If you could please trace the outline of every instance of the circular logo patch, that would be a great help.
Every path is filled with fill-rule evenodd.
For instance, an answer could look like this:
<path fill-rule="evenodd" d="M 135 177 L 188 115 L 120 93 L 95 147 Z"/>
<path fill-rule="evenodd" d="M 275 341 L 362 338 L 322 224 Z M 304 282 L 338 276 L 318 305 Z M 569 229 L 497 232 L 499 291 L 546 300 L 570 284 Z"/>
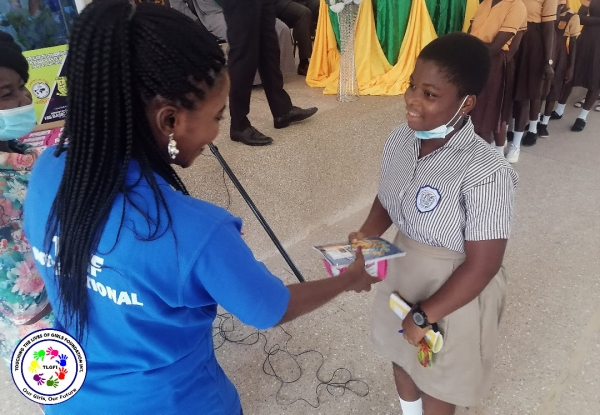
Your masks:
<path fill-rule="evenodd" d="M 50 94 L 50 88 L 48 84 L 40 81 L 41 82 L 35 82 L 32 86 L 32 91 L 36 98 L 40 99 L 44 99 L 48 97 Z"/>
<path fill-rule="evenodd" d="M 50 329 L 45 329 L 31 333 L 20 342 L 13 354 L 11 362 L 11 373 L 15 384 L 25 397 L 38 404 L 49 405 L 61 403 L 71 398 L 79 391 L 85 380 L 87 369 L 86 357 L 80 344 L 71 336 L 61 331 Z"/>
<path fill-rule="evenodd" d="M 441 199 L 441 196 L 438 190 L 429 186 L 425 186 L 420 188 L 417 194 L 416 199 L 416 205 L 418 209 L 421 213 L 429 212 L 435 209 L 438 205 Z"/>

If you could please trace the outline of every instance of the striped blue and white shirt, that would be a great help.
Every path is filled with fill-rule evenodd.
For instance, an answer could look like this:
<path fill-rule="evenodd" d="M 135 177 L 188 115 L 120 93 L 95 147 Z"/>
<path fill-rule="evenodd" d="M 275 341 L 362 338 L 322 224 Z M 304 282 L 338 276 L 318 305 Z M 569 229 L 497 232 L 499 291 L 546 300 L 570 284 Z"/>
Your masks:
<path fill-rule="evenodd" d="M 420 141 L 405 123 L 391 133 L 384 147 L 381 177 L 378 197 L 399 230 L 412 239 L 427 245 L 446 248 L 460 253 L 465 253 L 465 240 L 474 241 L 509 238 L 515 191 L 519 178 L 507 161 L 475 133 L 471 119 L 442 147 L 419 160 Z"/>

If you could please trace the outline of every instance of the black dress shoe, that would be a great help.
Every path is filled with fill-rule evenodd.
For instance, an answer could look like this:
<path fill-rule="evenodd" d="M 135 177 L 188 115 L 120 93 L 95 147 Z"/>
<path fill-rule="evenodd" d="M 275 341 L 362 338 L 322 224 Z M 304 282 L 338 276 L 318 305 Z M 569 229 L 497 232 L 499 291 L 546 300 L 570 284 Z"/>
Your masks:
<path fill-rule="evenodd" d="M 537 128 L 538 136 L 542 138 L 546 138 L 549 137 L 548 126 L 544 124 L 540 123 L 539 122 Z"/>
<path fill-rule="evenodd" d="M 539 136 L 535 133 L 531 132 L 528 131 L 523 138 L 521 143 L 523 146 L 530 147 L 535 145 Z"/>
<path fill-rule="evenodd" d="M 258 131 L 253 127 L 251 126 L 242 132 L 233 130 L 230 131 L 230 136 L 231 140 L 245 144 L 251 146 L 263 146 L 272 144 L 273 140 L 272 138 L 266 136 Z"/>
<path fill-rule="evenodd" d="M 554 110 L 551 114 L 550 119 L 553 120 L 558 120 L 562 118 L 562 115 L 560 115 L 555 111 Z"/>
<path fill-rule="evenodd" d="M 297 73 L 301 76 L 307 76 L 308 68 L 309 68 L 309 64 L 308 62 L 306 63 L 301 62 L 298 66 Z"/>
<path fill-rule="evenodd" d="M 577 118 L 574 124 L 571 129 L 571 131 L 575 132 L 579 132 L 583 131 L 586 125 L 586 120 L 579 118 Z"/>
<path fill-rule="evenodd" d="M 312 107 L 314 108 L 303 109 L 296 107 L 292 107 L 292 110 L 287 114 L 281 117 L 274 117 L 274 128 L 279 129 L 285 128 L 293 123 L 302 121 L 310 117 L 315 114 L 319 109 Z"/>

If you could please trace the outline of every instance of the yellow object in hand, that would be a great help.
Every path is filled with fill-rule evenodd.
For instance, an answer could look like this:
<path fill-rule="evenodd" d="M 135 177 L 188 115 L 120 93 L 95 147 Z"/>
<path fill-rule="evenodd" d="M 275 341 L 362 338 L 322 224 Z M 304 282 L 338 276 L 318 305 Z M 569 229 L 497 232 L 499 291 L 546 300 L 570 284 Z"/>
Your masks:
<path fill-rule="evenodd" d="M 410 313 L 411 307 L 396 293 L 392 293 L 390 296 L 390 307 L 400 319 L 404 320 L 405 317 Z M 443 337 L 440 332 L 429 329 L 425 335 L 425 340 L 427 344 L 433 353 L 438 353 L 442 349 L 443 345 Z"/>

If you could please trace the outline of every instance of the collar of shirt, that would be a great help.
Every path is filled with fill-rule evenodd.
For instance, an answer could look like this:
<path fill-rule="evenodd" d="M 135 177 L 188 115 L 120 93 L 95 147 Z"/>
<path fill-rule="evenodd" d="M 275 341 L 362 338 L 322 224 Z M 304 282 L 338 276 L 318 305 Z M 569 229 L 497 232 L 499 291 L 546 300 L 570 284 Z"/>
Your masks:
<path fill-rule="evenodd" d="M 133 157 L 130 161 L 128 170 L 126 174 L 125 182 L 129 185 L 133 187 L 140 184 L 148 185 L 146 181 L 143 177 L 141 167 L 138 160 Z M 154 176 L 158 185 L 161 186 L 170 187 L 169 183 L 158 173 L 154 172 Z"/>
<path fill-rule="evenodd" d="M 428 155 L 419 159 L 420 140 L 415 138 L 415 155 L 417 160 L 421 160 L 427 158 L 432 155 L 436 154 L 444 149 L 448 148 L 452 148 L 456 149 L 461 150 L 465 148 L 473 141 L 473 137 L 475 136 L 473 123 L 472 122 L 470 116 L 467 116 L 466 122 L 464 123 L 463 127 L 458 130 L 451 138 L 448 142 L 441 147 L 434 151 Z"/>

